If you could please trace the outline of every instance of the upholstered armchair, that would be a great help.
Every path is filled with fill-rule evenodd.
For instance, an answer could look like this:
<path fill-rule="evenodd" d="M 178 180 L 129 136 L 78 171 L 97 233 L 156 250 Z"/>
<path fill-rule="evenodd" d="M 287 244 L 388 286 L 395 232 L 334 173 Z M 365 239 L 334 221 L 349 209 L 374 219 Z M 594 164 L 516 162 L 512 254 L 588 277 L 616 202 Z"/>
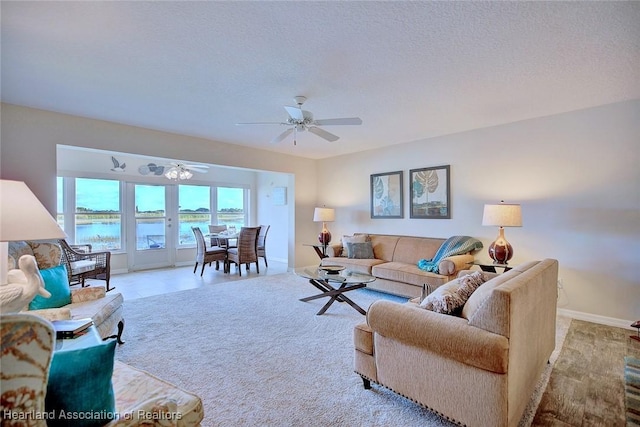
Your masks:
<path fill-rule="evenodd" d="M 257 252 L 258 237 L 261 227 L 242 227 L 238 239 L 238 247 L 227 249 L 226 271 L 230 271 L 230 263 L 235 263 L 239 274 L 241 277 L 241 265 L 245 263 L 248 272 L 250 263 L 255 263 L 257 273 L 259 273 L 258 253 Z"/>
<path fill-rule="evenodd" d="M 106 291 L 108 292 L 114 289 L 110 287 L 110 263 L 111 253 L 108 251 L 101 251 L 93 252 L 90 245 L 82 245 L 87 248 L 87 252 L 82 252 L 71 246 L 63 239 L 58 241 L 62 249 L 62 261 L 66 264 L 69 277 L 70 284 L 80 283 L 84 288 L 86 279 L 106 280 Z"/>
<path fill-rule="evenodd" d="M 49 242 L 19 241 L 9 243 L 8 250 L 9 254 L 8 265 L 10 269 L 16 268 L 18 259 L 23 255 L 34 255 L 40 271 L 45 277 L 45 287 L 56 296 L 66 292 L 65 298 L 68 303 L 54 307 L 41 307 L 37 309 L 31 308 L 28 312 L 50 320 L 58 320 L 86 318 L 92 318 L 101 338 L 116 337 L 119 343 L 123 343 L 122 336 L 124 326 L 123 313 L 123 298 L 120 293 L 106 292 L 105 286 L 95 286 L 73 289 L 69 287 L 68 276 L 64 278 L 67 266 L 61 263 L 62 249 L 58 244 Z M 60 265 L 64 265 L 65 272 L 63 273 L 64 283 L 50 282 L 48 277 L 59 278 Z M 45 305 L 50 300 L 44 299 Z M 55 286 L 53 290 L 50 286 Z"/>
<path fill-rule="evenodd" d="M 2 416 L 2 426 L 24 426 L 47 427 L 47 420 L 34 417 L 24 420 L 24 414 L 52 414 L 86 412 L 100 414 L 109 420 L 105 425 L 109 427 L 160 426 L 194 427 L 199 426 L 204 417 L 202 401 L 198 396 L 150 374 L 118 361 L 114 361 L 112 343 L 92 338 L 89 331 L 82 344 L 73 343 L 67 350 L 64 342 L 56 341 L 53 326 L 48 320 L 26 313 L 0 315 L 0 341 L 2 348 L 0 355 L 0 412 Z M 58 418 L 50 422 L 58 425 L 75 425 L 74 421 Z M 94 405 L 108 401 L 106 407 L 99 409 Z M 77 373 L 81 368 L 90 381 Z M 105 390 L 104 382 L 108 382 L 112 390 Z M 96 363 L 94 358 L 99 358 L 102 363 Z"/>
<path fill-rule="evenodd" d="M 11 422 L 11 414 L 15 415 L 16 421 L 21 414 L 29 413 L 40 414 L 45 413 L 45 397 L 47 389 L 47 382 L 55 341 L 54 334 L 49 322 L 36 316 L 17 313 L 0 316 L 0 340 L 2 348 L 0 355 L 0 411 L 3 415 L 2 425 L 19 425 Z M 30 426 L 43 427 L 47 426 L 46 420 L 30 419 L 29 423 L 20 424 Z"/>

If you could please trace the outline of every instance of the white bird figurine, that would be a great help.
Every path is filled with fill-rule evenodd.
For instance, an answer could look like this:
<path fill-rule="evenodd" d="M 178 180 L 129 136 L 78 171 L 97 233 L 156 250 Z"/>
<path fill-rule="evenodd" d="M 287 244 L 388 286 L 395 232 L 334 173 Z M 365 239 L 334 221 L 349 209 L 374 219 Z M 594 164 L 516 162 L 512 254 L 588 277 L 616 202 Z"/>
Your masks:
<path fill-rule="evenodd" d="M 9 313 L 15 313 L 24 310 L 37 294 L 47 298 L 52 296 L 45 288 L 43 279 L 40 273 L 34 256 L 30 255 L 22 255 L 18 262 L 19 270 L 15 269 L 9 271 L 7 275 L 8 283 L 4 285 L 0 285 L 0 313 L 4 314 Z"/>

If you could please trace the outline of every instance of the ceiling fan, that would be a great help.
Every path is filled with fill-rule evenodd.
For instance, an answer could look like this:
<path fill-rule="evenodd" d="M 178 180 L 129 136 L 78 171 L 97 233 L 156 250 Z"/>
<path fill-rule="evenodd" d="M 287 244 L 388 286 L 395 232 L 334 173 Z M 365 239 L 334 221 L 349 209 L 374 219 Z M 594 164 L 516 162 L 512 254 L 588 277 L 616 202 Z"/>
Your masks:
<path fill-rule="evenodd" d="M 362 120 L 357 117 L 314 120 L 312 112 L 302 110 L 302 106 L 307 98 L 303 96 L 297 96 L 293 98 L 298 106 L 284 106 L 289 116 L 286 122 L 265 122 L 237 123 L 237 125 L 254 125 L 275 124 L 289 126 L 290 127 L 272 140 L 271 143 L 278 143 L 282 141 L 294 132 L 294 145 L 296 145 L 296 140 L 297 132 L 301 132 L 308 131 L 328 141 L 332 142 L 337 141 L 339 137 L 319 127 L 322 126 L 345 125 L 362 125 Z"/>
<path fill-rule="evenodd" d="M 179 162 L 170 162 L 167 168 L 164 173 L 165 177 L 172 180 L 187 180 L 193 177 L 193 172 L 202 173 L 206 173 L 209 167 L 205 165 L 186 164 Z"/>

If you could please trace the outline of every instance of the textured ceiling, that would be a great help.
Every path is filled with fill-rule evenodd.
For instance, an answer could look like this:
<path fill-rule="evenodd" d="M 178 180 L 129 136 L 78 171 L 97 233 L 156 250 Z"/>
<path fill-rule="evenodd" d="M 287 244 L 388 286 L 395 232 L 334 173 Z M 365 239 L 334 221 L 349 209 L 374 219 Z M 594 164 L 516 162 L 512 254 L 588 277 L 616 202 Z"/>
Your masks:
<path fill-rule="evenodd" d="M 640 98 L 640 2 L 306 2 L 23 2 L 1 1 L 1 97 L 3 102 L 194 136 L 312 158 L 321 158 L 612 103 Z M 342 137 L 333 144 L 306 132 L 277 144 L 268 142 L 287 128 L 278 125 L 236 126 L 237 122 L 284 121 L 287 117 L 283 105 L 294 105 L 294 95 L 307 96 L 306 109 L 314 113 L 316 119 L 359 116 L 364 121 L 362 126 L 332 126 L 325 129 Z"/>

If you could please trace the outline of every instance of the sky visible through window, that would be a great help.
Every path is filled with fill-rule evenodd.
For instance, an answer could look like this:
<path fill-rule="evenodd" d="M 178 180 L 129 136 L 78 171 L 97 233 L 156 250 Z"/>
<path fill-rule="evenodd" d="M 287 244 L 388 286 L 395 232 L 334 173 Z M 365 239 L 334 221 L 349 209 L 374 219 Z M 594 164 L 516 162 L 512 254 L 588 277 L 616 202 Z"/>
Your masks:
<path fill-rule="evenodd" d="M 82 207 L 97 211 L 119 211 L 119 202 L 118 181 L 91 179 L 78 179 L 76 186 L 76 199 L 77 207 Z M 201 208 L 208 209 L 209 198 L 201 197 L 203 190 L 208 192 L 208 187 L 191 185 L 182 185 L 180 191 L 180 208 L 194 210 Z M 218 210 L 232 208 L 243 209 L 242 189 L 218 187 Z M 138 194 L 140 207 L 144 206 L 144 210 L 164 210 L 164 198 L 160 193 L 144 191 Z M 58 211 L 62 213 L 62 178 L 58 180 Z"/>

